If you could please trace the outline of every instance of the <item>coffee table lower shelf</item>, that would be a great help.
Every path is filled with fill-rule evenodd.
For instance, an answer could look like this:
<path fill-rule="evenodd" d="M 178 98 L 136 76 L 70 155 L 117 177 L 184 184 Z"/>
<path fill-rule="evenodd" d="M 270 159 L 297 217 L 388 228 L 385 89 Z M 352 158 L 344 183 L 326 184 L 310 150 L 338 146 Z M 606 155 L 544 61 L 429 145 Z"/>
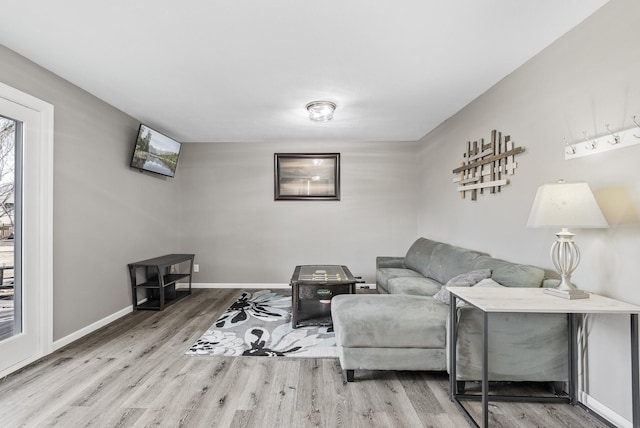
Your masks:
<path fill-rule="evenodd" d="M 334 265 L 300 265 L 295 268 L 290 284 L 292 288 L 292 328 L 307 326 L 332 326 L 331 311 L 331 301 L 334 296 L 341 294 L 356 294 L 356 284 L 360 279 L 354 277 L 346 266 Z"/>
<path fill-rule="evenodd" d="M 316 300 L 299 301 L 297 321 L 296 327 L 309 326 L 332 326 L 331 309 L 331 305 L 330 301 L 326 303 L 322 303 Z"/>

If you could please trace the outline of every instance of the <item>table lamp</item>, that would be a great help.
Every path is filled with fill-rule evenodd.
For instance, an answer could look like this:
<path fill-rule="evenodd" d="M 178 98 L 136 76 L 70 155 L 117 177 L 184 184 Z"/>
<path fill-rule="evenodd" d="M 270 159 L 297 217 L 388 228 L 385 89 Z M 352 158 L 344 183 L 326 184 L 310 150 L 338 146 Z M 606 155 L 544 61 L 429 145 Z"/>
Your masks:
<path fill-rule="evenodd" d="M 588 184 L 584 182 L 567 183 L 561 180 L 557 183 L 543 185 L 538 188 L 526 227 L 546 228 L 551 227 L 560 227 L 561 231 L 556 233 L 557 238 L 551 249 L 552 262 L 562 279 L 557 289 L 562 290 L 576 290 L 570 279 L 580 260 L 580 252 L 573 239 L 574 233 L 569 232 L 568 228 L 607 228 L 608 224 L 601 211 Z"/>

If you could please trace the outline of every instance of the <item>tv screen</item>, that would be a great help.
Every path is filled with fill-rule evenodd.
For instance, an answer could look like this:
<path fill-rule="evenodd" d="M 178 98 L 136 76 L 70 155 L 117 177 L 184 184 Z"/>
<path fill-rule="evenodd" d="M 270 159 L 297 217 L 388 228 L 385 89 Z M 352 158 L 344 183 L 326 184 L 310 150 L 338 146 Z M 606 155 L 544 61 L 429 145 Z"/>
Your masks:
<path fill-rule="evenodd" d="M 159 132 L 152 129 L 145 125 L 141 124 L 139 130 L 130 167 L 136 168 L 142 171 L 146 171 L 171 177 L 174 177 L 181 146 L 181 143 L 174 140 Z"/>

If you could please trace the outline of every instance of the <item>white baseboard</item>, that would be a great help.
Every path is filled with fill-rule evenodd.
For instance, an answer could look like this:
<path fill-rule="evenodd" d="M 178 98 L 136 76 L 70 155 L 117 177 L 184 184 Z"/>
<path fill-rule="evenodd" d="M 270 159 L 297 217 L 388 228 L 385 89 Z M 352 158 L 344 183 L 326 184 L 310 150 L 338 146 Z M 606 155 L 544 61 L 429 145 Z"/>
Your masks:
<path fill-rule="evenodd" d="M 192 288 L 197 289 L 225 289 L 229 288 L 234 289 L 285 289 L 290 288 L 289 283 L 192 283 Z M 181 283 L 176 287 L 181 288 L 187 288 L 189 283 Z"/>
<path fill-rule="evenodd" d="M 290 285 L 287 283 L 192 283 L 192 289 L 227 289 L 229 288 L 234 289 L 289 289 Z M 376 289 L 376 283 L 371 284 L 357 284 L 356 289 Z M 181 289 L 188 288 L 188 283 L 179 283 L 176 287 Z"/>
<path fill-rule="evenodd" d="M 53 342 L 53 352 L 85 336 L 132 312 L 133 307 L 130 305 L 115 313 L 108 316 L 89 325 L 58 340 Z M 192 289 L 226 289 L 230 288 L 235 289 L 290 289 L 289 283 L 192 283 Z M 357 284 L 357 289 L 366 288 L 375 289 L 377 284 Z M 188 283 L 178 283 L 175 288 L 188 288 Z M 147 299 L 142 299 L 138 304 L 144 303 Z"/>
<path fill-rule="evenodd" d="M 85 327 L 58 340 L 53 342 L 53 352 L 87 335 L 132 312 L 134 306 L 130 305 L 119 311 L 93 323 Z"/>
<path fill-rule="evenodd" d="M 132 312 L 133 308 L 131 305 L 123 309 L 91 324 L 54 342 L 53 345 L 53 352 L 85 336 Z M 192 288 L 197 289 L 223 289 L 227 288 L 238 289 L 290 289 L 289 283 L 192 283 Z M 357 284 L 357 288 L 366 288 L 375 289 L 376 284 Z M 188 283 L 179 283 L 176 288 L 188 288 Z M 144 299 L 137 304 L 143 303 L 146 299 Z"/>
<path fill-rule="evenodd" d="M 632 428 L 632 422 L 626 419 L 620 415 L 616 413 L 606 406 L 584 392 L 580 392 L 580 402 L 593 411 L 616 426 L 622 428 Z"/>

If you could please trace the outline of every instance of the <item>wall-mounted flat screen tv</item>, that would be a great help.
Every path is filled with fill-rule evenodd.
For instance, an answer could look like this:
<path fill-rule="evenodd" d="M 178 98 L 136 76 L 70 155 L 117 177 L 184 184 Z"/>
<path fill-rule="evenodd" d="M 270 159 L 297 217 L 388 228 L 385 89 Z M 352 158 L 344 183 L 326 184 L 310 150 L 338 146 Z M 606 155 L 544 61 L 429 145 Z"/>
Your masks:
<path fill-rule="evenodd" d="M 139 130 L 131 162 L 131 167 L 136 168 L 142 171 L 146 171 L 171 177 L 174 177 L 181 146 L 181 144 L 173 139 L 145 125 L 141 124 Z"/>

